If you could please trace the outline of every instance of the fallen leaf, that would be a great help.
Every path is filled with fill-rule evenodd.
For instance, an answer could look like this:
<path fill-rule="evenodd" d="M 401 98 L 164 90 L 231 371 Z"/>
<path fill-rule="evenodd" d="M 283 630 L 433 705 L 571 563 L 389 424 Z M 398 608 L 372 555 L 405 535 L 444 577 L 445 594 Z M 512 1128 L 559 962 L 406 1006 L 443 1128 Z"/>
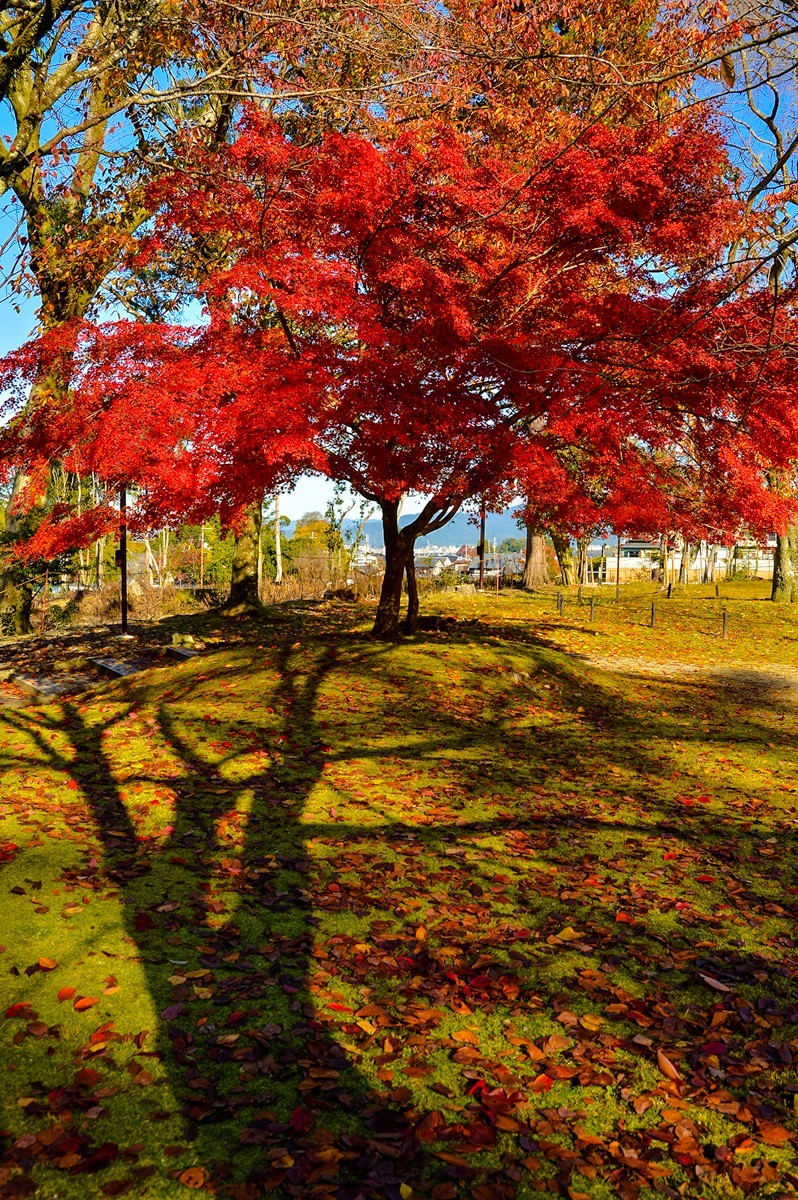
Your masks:
<path fill-rule="evenodd" d="M 194 1189 L 200 1189 L 204 1187 L 210 1178 L 207 1171 L 203 1168 L 197 1166 L 188 1168 L 181 1173 L 179 1177 L 180 1183 L 189 1188 Z"/>
<path fill-rule="evenodd" d="M 559 940 L 567 942 L 579 940 L 583 939 L 585 935 L 575 930 L 570 926 L 567 926 L 555 935 L 559 938 Z"/>
<path fill-rule="evenodd" d="M 665 1076 L 674 1082 L 681 1082 L 681 1076 L 675 1066 L 667 1056 L 661 1050 L 657 1050 L 657 1061 L 659 1068 Z"/>

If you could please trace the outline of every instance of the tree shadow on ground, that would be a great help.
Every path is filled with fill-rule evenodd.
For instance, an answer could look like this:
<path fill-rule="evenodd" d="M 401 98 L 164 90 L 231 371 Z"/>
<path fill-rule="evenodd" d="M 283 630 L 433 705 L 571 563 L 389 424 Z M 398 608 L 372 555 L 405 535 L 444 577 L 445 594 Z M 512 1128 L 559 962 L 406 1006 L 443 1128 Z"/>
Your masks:
<path fill-rule="evenodd" d="M 503 677 L 485 680 L 454 709 L 450 682 L 426 676 L 427 658 L 344 640 L 278 648 L 274 690 L 237 714 L 238 735 L 213 735 L 213 714 L 179 715 L 196 681 L 175 685 L 170 699 L 140 680 L 106 728 L 87 720 L 81 706 L 66 706 L 52 725 L 69 733 L 69 748 L 52 746 L 46 718 L 19 714 L 11 718 L 38 742 L 37 762 L 68 773 L 91 809 L 103 850 L 102 872 L 116 893 L 160 1021 L 148 1051 L 162 1064 L 166 1099 L 143 1111 L 155 1126 L 177 1108 L 187 1138 L 220 1194 L 370 1197 L 436 1196 L 520 1197 L 539 1183 L 565 1195 L 598 1176 L 624 1198 L 662 1180 L 663 1145 L 689 1184 L 726 1171 L 736 1187 L 773 1182 L 766 1152 L 750 1178 L 739 1176 L 734 1139 L 787 1120 L 794 1092 L 789 1045 L 798 1017 L 788 901 L 774 914 L 774 881 L 792 883 L 795 831 L 786 832 L 778 860 L 752 861 L 751 803 L 723 817 L 681 802 L 670 756 L 656 748 L 685 730 L 602 681 L 530 646 L 507 649 Z M 136 752 L 123 789 L 116 750 L 124 725 L 152 707 L 152 725 L 172 760 L 165 774 Z M 124 788 L 167 780 L 174 797 L 169 825 L 160 837 L 144 837 Z M 723 867 L 728 894 L 749 923 L 739 946 L 700 893 L 694 877 L 709 862 Z M 647 681 L 646 704 L 666 695 L 671 709 L 724 711 L 725 700 L 700 688 Z M 724 1112 L 729 1127 L 706 1136 L 687 1113 L 680 1129 L 640 1122 L 663 1104 Z M 359 821 L 311 808 L 311 792 L 336 787 Z M 586 1134 L 583 1124 L 597 1092 L 611 1093 L 613 1113 Z M 623 786 L 594 777 L 598 757 L 611 772 L 613 748 L 623 747 Z M 772 732 L 750 713 L 738 732 L 752 746 Z M 485 1045 L 457 1036 L 475 1015 L 489 1022 Z M 506 686 L 525 654 L 535 681 Z M 569 723 L 528 715 L 544 701 Z M 696 769 L 685 800 L 713 784 Z M 712 747 L 729 735 L 720 730 L 689 736 Z M 247 678 L 253 661 L 244 657 L 226 679 Z M 673 1069 L 651 1076 L 660 1051 Z M 769 944 L 753 945 L 750 933 L 764 926 Z"/>

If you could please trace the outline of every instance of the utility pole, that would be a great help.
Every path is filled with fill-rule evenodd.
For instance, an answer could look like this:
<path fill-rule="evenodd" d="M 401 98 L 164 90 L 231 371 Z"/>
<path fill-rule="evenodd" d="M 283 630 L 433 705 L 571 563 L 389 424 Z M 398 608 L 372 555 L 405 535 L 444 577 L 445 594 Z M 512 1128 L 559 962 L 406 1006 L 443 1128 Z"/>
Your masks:
<path fill-rule="evenodd" d="M 621 536 L 618 532 L 617 539 L 616 568 L 616 600 L 618 600 L 620 595 L 620 573 L 621 551 Z"/>
<path fill-rule="evenodd" d="M 128 592 L 127 569 L 127 500 L 126 487 L 122 485 L 119 493 L 120 515 L 120 535 L 119 562 L 121 574 L 121 612 L 122 636 L 128 636 Z"/>

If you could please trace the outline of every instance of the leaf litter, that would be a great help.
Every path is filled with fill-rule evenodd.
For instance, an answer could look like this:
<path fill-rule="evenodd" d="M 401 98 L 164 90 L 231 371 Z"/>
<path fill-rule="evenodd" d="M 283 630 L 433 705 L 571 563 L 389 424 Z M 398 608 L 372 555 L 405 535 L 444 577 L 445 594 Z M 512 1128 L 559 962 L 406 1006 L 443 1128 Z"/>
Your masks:
<path fill-rule="evenodd" d="M 5 855 L 1 881 L 8 918 L 3 954 L 4 1153 L 0 1184 L 3 1196 L 175 1195 L 194 1190 L 246 1200 L 259 1196 L 501 1198 L 545 1194 L 596 1197 L 790 1195 L 798 1188 L 795 1160 L 798 1031 L 793 850 L 798 784 L 789 755 L 796 715 L 706 683 L 616 676 L 547 648 L 533 625 L 455 628 L 416 644 L 385 648 L 352 632 L 352 612 L 279 628 L 265 621 L 210 658 L 78 701 L 6 714 L 0 734 Z"/>

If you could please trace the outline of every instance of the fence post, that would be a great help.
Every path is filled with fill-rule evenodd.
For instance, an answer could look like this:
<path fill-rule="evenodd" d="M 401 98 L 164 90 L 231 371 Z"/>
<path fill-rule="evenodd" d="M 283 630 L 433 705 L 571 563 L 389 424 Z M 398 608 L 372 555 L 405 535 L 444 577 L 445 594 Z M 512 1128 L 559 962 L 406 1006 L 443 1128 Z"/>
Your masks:
<path fill-rule="evenodd" d="M 722 639 L 726 640 L 728 636 L 728 611 L 725 607 L 722 611 Z"/>
<path fill-rule="evenodd" d="M 670 599 L 672 594 L 672 582 L 668 582 L 667 593 L 667 598 Z"/>
<path fill-rule="evenodd" d="M 650 628 L 654 628 L 656 619 L 656 606 L 655 602 L 652 602 L 651 605 L 650 624 Z"/>
<path fill-rule="evenodd" d="M 594 622 L 595 618 L 595 597 L 591 597 L 590 602 L 590 623 Z"/>
<path fill-rule="evenodd" d="M 559 592 L 557 594 L 557 606 L 558 614 L 562 615 L 563 611 L 564 601 L 563 593 Z"/>

